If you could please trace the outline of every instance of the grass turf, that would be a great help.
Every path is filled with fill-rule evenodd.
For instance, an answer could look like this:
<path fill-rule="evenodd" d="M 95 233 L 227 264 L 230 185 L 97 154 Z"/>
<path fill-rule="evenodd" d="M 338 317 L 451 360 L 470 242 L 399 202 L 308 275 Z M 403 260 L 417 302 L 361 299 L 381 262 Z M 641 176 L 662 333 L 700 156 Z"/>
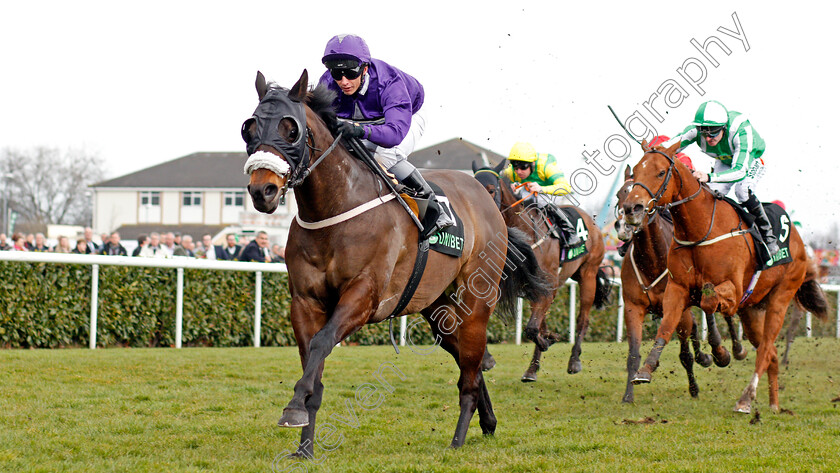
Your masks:
<path fill-rule="evenodd" d="M 439 349 L 425 356 L 406 348 L 398 357 L 390 347 L 339 347 L 328 357 L 324 378 L 325 398 L 317 421 L 315 459 L 289 460 L 282 455 L 296 448 L 301 430 L 275 426 L 301 372 L 296 348 L 251 348 L 8 350 L 0 351 L 0 471 L 350 471 L 354 472 L 503 471 L 634 471 L 840 471 L 840 400 L 840 340 L 799 338 L 792 348 L 791 365 L 780 373 L 782 413 L 774 414 L 768 408 L 766 376 L 762 378 L 754 405 L 761 417 L 733 413 L 732 408 L 752 373 L 754 354 L 725 368 L 695 368 L 701 391 L 699 399 L 690 399 L 676 343 L 668 345 L 651 385 L 636 386 L 636 404 L 620 404 L 625 384 L 626 343 L 587 343 L 583 347 L 584 372 L 572 376 L 565 372 L 570 345 L 558 344 L 545 353 L 538 383 L 524 384 L 518 380 L 529 362 L 533 345 L 491 345 L 498 365 L 485 375 L 498 422 L 495 436 L 483 437 L 475 415 L 464 448 L 448 450 L 458 415 L 457 369 L 452 358 Z"/>

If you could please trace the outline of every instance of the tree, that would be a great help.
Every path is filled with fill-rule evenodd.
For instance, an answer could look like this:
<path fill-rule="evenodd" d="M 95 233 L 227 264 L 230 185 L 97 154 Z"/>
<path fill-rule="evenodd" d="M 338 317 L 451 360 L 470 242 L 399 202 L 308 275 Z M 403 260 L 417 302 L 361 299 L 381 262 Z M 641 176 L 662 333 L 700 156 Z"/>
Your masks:
<path fill-rule="evenodd" d="M 52 224 L 85 225 L 90 223 L 92 209 L 88 186 L 103 179 L 103 162 L 98 156 L 77 150 L 69 150 L 62 152 L 55 148 L 38 147 L 33 149 L 24 151 L 6 148 L 0 155 L 0 170 L 6 176 L 8 207 L 19 214 L 18 221 L 45 225 Z"/>

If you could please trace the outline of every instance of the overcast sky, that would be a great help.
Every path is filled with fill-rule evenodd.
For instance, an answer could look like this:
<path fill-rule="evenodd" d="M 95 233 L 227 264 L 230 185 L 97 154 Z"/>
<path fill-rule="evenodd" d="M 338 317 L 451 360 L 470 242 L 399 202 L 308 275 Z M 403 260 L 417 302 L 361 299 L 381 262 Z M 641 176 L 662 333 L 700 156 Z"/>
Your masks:
<path fill-rule="evenodd" d="M 394 2 L 274 1 L 226 2 L 231 7 L 214 7 L 212 2 L 60 2 L 4 2 L 0 9 L 0 147 L 23 149 L 39 146 L 80 149 L 99 155 L 106 163 L 106 177 L 116 177 L 199 151 L 245 151 L 238 128 L 257 106 L 254 79 L 257 69 L 283 86 L 291 87 L 305 67 L 315 81 L 324 70 L 320 61 L 326 41 L 335 34 L 353 32 L 365 38 L 373 54 L 415 76 L 424 84 L 430 122 L 420 148 L 459 137 L 506 156 L 514 141 L 531 141 L 540 151 L 553 153 L 589 195 L 579 197 L 587 208 L 601 208 L 621 163 L 606 156 L 605 141 L 622 132 L 606 107 L 610 104 L 623 120 L 637 111 L 661 133 L 672 136 L 689 123 L 699 103 L 714 98 L 733 110 L 746 113 L 767 144 L 767 173 L 757 191 L 762 200 L 782 199 L 808 230 L 824 230 L 840 220 L 835 135 L 839 128 L 837 87 L 838 5 L 831 3 L 800 2 L 781 10 L 766 2 L 643 3 L 639 2 Z M 707 59 L 690 41 L 705 43 L 715 35 L 731 53 L 711 44 Z M 712 164 L 695 150 L 688 152 L 700 168 Z M 677 105 L 653 96 L 663 86 Z M 642 154 L 635 145 L 627 162 L 635 164 Z M 620 141 L 613 141 L 612 155 L 624 155 Z M 582 155 L 601 153 L 587 164 Z M 660 124 L 645 102 L 663 117 Z M 693 87 L 679 71 L 700 83 Z"/>

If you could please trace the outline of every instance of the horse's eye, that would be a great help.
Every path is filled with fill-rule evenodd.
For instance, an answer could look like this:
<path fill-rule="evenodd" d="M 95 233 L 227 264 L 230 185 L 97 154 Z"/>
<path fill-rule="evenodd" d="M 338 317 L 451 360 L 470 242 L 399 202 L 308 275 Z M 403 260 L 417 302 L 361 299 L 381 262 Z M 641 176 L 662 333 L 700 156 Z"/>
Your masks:
<path fill-rule="evenodd" d="M 253 130 L 256 126 L 256 121 L 254 118 L 250 118 L 243 123 L 241 131 L 241 135 L 243 139 L 246 143 L 250 143 L 251 140 L 253 136 L 252 128 Z"/>
<path fill-rule="evenodd" d="M 659 172 L 657 177 L 661 178 L 665 176 L 666 172 L 666 170 L 663 170 Z"/>
<path fill-rule="evenodd" d="M 297 142 L 300 136 L 300 129 L 297 121 L 290 117 L 284 117 L 280 122 L 278 127 L 278 131 L 285 141 L 292 144 Z"/>

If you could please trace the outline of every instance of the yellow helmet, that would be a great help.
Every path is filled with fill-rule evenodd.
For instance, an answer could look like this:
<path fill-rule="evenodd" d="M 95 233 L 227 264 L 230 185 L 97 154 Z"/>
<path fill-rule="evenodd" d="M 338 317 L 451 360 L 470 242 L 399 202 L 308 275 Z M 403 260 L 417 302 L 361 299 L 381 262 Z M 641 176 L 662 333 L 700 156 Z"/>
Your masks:
<path fill-rule="evenodd" d="M 510 151 L 508 159 L 511 161 L 534 162 L 537 160 L 537 153 L 532 144 L 525 142 L 516 142 Z"/>

